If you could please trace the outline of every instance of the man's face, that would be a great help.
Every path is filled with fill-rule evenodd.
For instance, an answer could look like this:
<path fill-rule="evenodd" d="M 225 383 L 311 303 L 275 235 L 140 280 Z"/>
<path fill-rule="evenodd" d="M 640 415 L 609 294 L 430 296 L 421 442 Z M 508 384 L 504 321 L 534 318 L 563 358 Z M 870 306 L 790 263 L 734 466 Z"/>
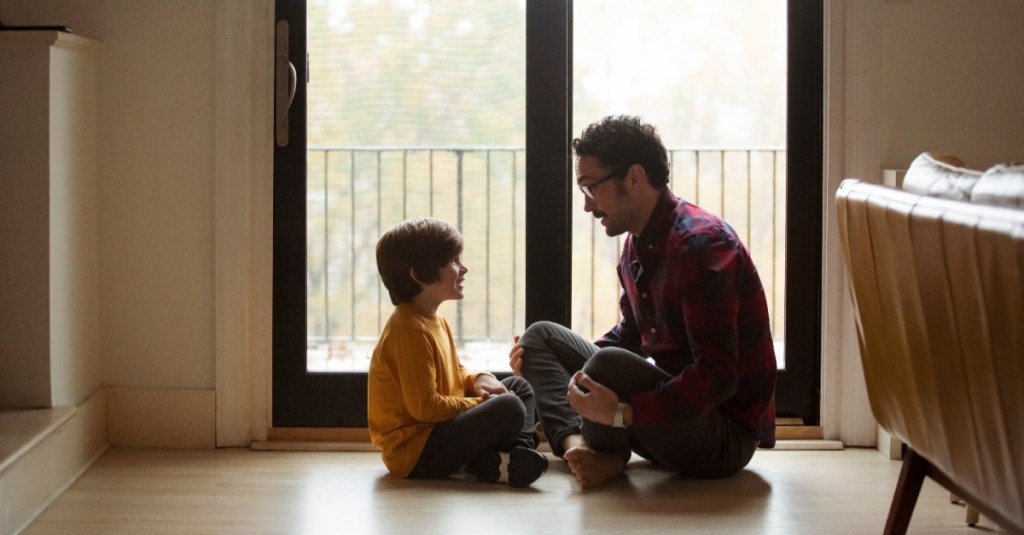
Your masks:
<path fill-rule="evenodd" d="M 602 223 L 608 236 L 617 236 L 627 231 L 630 227 L 637 210 L 622 182 L 624 176 L 629 170 L 614 170 L 603 167 L 599 159 L 593 156 L 583 156 L 577 159 L 576 166 L 577 184 L 584 193 L 584 211 L 590 213 Z"/>

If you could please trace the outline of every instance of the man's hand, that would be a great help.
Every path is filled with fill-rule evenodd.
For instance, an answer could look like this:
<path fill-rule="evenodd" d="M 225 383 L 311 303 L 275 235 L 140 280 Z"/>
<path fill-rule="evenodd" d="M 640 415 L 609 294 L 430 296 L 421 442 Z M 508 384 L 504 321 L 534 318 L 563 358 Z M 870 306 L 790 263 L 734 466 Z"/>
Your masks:
<path fill-rule="evenodd" d="M 507 393 L 508 389 L 492 375 L 485 373 L 480 373 L 474 381 L 474 393 L 485 400 L 495 395 Z"/>
<path fill-rule="evenodd" d="M 607 387 L 595 381 L 582 371 L 577 371 L 570 380 L 568 387 L 568 397 L 571 407 L 582 417 L 593 422 L 611 426 L 620 400 L 617 394 Z M 626 423 L 632 423 L 630 418 Z"/>
<path fill-rule="evenodd" d="M 514 338 L 514 344 L 511 349 L 509 355 L 509 362 L 513 375 L 522 377 L 522 373 L 521 370 L 523 362 L 523 354 L 524 352 L 522 348 L 519 344 L 520 337 L 517 334 Z"/>

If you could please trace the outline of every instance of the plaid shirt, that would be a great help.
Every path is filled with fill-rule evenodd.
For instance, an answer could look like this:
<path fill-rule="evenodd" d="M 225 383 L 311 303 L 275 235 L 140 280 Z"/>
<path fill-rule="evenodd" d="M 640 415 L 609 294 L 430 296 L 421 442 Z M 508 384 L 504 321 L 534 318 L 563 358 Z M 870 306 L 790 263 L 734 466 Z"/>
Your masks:
<path fill-rule="evenodd" d="M 764 290 L 749 254 L 731 227 L 720 218 L 675 196 L 666 186 L 640 237 L 630 235 L 624 245 L 617 271 L 623 290 L 620 302 L 622 321 L 595 343 L 599 346 L 619 346 L 653 358 L 655 364 L 675 377 L 650 390 L 629 396 L 635 424 L 687 420 L 717 407 L 749 431 L 765 447 L 774 447 L 776 362 Z"/>

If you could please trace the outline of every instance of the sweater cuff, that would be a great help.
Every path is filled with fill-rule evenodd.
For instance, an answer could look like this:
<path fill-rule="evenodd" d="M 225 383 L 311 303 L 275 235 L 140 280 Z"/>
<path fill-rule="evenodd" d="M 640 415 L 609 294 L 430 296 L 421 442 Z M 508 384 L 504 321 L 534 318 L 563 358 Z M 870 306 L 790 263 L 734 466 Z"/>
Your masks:
<path fill-rule="evenodd" d="M 466 374 L 464 388 L 465 391 L 472 393 L 474 390 L 475 383 L 478 378 L 483 375 L 489 376 L 493 378 L 497 381 L 496 376 L 490 372 L 484 371 L 482 372 L 470 372 Z"/>

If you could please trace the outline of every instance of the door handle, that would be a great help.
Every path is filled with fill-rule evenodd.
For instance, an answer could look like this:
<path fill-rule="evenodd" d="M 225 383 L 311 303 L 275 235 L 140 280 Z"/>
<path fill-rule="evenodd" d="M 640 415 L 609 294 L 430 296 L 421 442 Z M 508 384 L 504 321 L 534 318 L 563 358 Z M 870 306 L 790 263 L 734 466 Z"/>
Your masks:
<path fill-rule="evenodd" d="M 289 142 L 289 110 L 295 95 L 297 84 L 297 75 L 295 67 L 289 57 L 289 30 L 288 21 L 281 20 L 276 23 L 275 49 L 275 140 L 277 145 L 281 147 L 287 146 Z"/>

